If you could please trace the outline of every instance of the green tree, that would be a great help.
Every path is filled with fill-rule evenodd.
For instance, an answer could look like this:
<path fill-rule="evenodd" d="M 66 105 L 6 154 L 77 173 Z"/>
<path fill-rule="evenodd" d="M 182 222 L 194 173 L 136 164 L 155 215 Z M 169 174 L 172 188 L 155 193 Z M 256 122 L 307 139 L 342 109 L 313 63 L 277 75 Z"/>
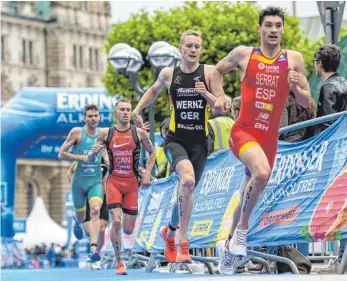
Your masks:
<path fill-rule="evenodd" d="M 115 24 L 107 39 L 105 47 L 107 53 L 115 43 L 126 43 L 138 49 L 144 58 L 151 44 L 156 41 L 166 41 L 173 45 L 178 46 L 181 33 L 188 29 L 195 29 L 203 32 L 203 45 L 205 49 L 201 56 L 201 63 L 215 64 L 224 57 L 234 48 L 240 45 L 255 46 L 259 45 L 259 35 L 257 31 L 258 18 L 260 7 L 247 3 L 233 4 L 229 2 L 204 2 L 200 5 L 196 2 L 186 2 L 183 7 L 175 8 L 167 12 L 157 11 L 152 17 L 144 10 L 137 14 L 133 14 L 127 22 Z M 282 47 L 300 51 L 304 55 L 308 78 L 313 71 L 312 60 L 316 45 L 310 42 L 308 38 L 300 28 L 298 19 L 286 15 L 285 22 L 285 33 L 283 39 Z M 110 93 L 122 94 L 136 103 L 138 95 L 130 89 L 129 81 L 121 75 L 117 75 L 109 63 L 103 80 L 106 87 Z M 225 92 L 232 97 L 239 95 L 240 84 L 238 73 L 234 72 L 225 76 L 224 85 Z M 164 117 L 169 116 L 169 105 L 164 90 L 158 98 L 156 104 L 156 120 L 161 121 Z M 142 86 L 150 86 L 153 82 L 153 74 L 147 61 L 143 68 L 139 73 L 139 81 Z"/>

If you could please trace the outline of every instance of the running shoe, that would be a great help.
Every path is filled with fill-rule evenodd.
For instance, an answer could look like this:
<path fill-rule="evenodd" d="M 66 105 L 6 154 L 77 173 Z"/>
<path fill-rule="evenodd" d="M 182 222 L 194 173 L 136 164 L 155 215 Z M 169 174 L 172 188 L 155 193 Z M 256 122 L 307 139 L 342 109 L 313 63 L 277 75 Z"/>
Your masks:
<path fill-rule="evenodd" d="M 164 241 L 166 246 L 164 251 L 164 255 L 169 263 L 175 263 L 176 261 L 177 252 L 176 247 L 176 241 L 174 236 L 174 238 L 170 238 L 167 236 L 168 226 L 163 226 L 165 227 L 162 227 L 160 232 L 162 237 Z"/>
<path fill-rule="evenodd" d="M 192 263 L 191 254 L 190 256 L 189 249 L 189 245 L 188 241 L 181 241 L 180 245 L 177 252 L 176 262 L 183 263 Z"/>
<path fill-rule="evenodd" d="M 246 257 L 247 255 L 247 250 L 246 245 L 248 230 L 240 230 L 236 229 L 233 236 L 230 241 L 229 246 L 229 251 L 230 251 L 232 255 L 240 257 Z"/>
<path fill-rule="evenodd" d="M 76 238 L 79 240 L 83 238 L 83 230 L 81 225 L 74 216 L 74 223 L 73 232 Z"/>
<path fill-rule="evenodd" d="M 241 258 L 238 257 L 231 254 L 231 253 L 225 246 L 226 241 L 224 240 L 217 242 L 216 247 L 216 249 L 219 263 L 218 267 L 220 274 L 225 275 L 232 275 L 236 273 L 237 269 L 237 265 L 241 259 Z"/>
<path fill-rule="evenodd" d="M 90 250 L 88 257 L 87 262 L 94 263 L 98 261 L 100 261 L 101 258 L 99 254 L 96 250 Z"/>
<path fill-rule="evenodd" d="M 92 263 L 90 264 L 90 268 L 93 270 L 101 270 L 102 268 L 101 267 L 101 263 L 102 262 L 98 261 L 94 263 Z"/>
<path fill-rule="evenodd" d="M 121 260 L 120 263 L 119 261 L 116 267 L 116 274 L 119 275 L 127 275 L 127 272 L 124 264 Z"/>

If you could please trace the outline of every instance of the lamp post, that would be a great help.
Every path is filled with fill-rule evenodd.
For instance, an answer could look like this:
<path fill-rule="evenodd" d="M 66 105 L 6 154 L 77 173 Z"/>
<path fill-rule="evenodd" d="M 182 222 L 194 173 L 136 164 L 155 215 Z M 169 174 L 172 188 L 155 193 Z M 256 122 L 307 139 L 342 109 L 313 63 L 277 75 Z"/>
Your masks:
<path fill-rule="evenodd" d="M 134 90 L 139 94 L 141 98 L 147 88 L 141 87 L 138 80 L 138 73 L 144 63 L 141 53 L 136 49 L 125 43 L 118 43 L 111 48 L 108 55 L 108 60 L 112 66 L 113 66 L 117 73 L 125 76 L 129 79 L 131 87 Z M 181 55 L 177 48 L 164 41 L 157 41 L 151 45 L 146 58 L 150 63 L 154 72 L 155 81 L 160 71 L 165 67 L 174 67 L 179 65 L 181 60 Z M 150 124 L 150 140 L 154 143 L 155 116 L 154 107 L 154 102 L 149 108 L 149 113 L 148 120 Z"/>

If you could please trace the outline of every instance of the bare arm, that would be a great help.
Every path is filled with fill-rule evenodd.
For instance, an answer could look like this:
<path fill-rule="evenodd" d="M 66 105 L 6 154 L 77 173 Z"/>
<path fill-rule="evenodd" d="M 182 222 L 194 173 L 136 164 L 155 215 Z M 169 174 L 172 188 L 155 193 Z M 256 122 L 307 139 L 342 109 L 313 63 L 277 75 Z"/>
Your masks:
<path fill-rule="evenodd" d="M 89 161 L 93 161 L 93 157 L 94 159 L 100 152 L 104 147 L 105 142 L 107 138 L 109 130 L 109 128 L 103 128 L 100 133 L 97 139 L 96 143 L 93 147 L 91 151 L 88 153 L 88 157 Z M 106 160 L 106 158 L 104 158 L 105 161 L 108 160 L 108 156 Z"/>
<path fill-rule="evenodd" d="M 61 147 L 59 152 L 58 157 L 61 160 L 74 161 L 78 160 L 87 162 L 87 158 L 86 155 L 79 155 L 71 153 L 68 152 L 69 149 L 80 141 L 82 134 L 81 128 L 76 127 L 71 130 L 68 135 L 65 141 Z"/>
<path fill-rule="evenodd" d="M 137 119 L 139 119 L 139 115 L 141 111 L 151 104 L 153 103 L 153 102 L 159 94 L 162 89 L 166 87 L 169 88 L 171 81 L 173 70 L 172 68 L 166 67 L 159 74 L 158 78 L 154 84 L 145 92 L 135 109 L 133 110 L 132 117 L 136 125 L 137 125 Z"/>
<path fill-rule="evenodd" d="M 71 181 L 74 173 L 75 168 L 75 164 L 77 163 L 73 162 L 72 163 L 67 172 L 67 176 L 70 181 Z"/>
<path fill-rule="evenodd" d="M 104 147 L 102 152 L 102 156 L 104 160 L 105 166 L 106 164 L 106 166 L 108 170 L 110 165 L 109 161 L 109 158 L 106 147 Z"/>
<path fill-rule="evenodd" d="M 195 87 L 202 96 L 206 99 L 207 103 L 213 106 L 216 100 L 216 97 L 207 90 L 203 82 L 200 82 L 197 78 L 195 82 Z M 206 80 L 208 84 L 208 87 L 211 88 L 211 77 L 214 66 L 210 65 L 206 65 L 205 68 L 205 77 L 207 78 Z"/>
<path fill-rule="evenodd" d="M 211 87 L 212 94 L 218 98 L 220 96 L 224 96 L 225 94 L 223 88 L 223 75 L 235 69 L 239 66 L 240 62 L 245 56 L 249 48 L 250 47 L 240 46 L 235 48 L 229 53 L 229 54 L 220 61 L 217 64 L 214 68 L 212 72 Z"/>
<path fill-rule="evenodd" d="M 305 108 L 308 108 L 311 96 L 310 91 L 309 84 L 306 78 L 304 63 L 304 59 L 301 53 L 292 51 L 290 53 L 292 58 L 293 66 L 289 65 L 288 81 L 293 92 L 299 105 Z"/>
<path fill-rule="evenodd" d="M 224 74 L 240 67 L 240 62 L 246 58 L 251 52 L 252 48 L 251 47 L 239 46 L 232 50 L 227 56 L 217 63 L 212 72 L 211 86 L 211 90 L 212 94 L 216 97 L 216 101 L 214 105 L 214 109 L 218 112 L 222 112 L 226 111 L 226 98 L 223 87 L 223 76 Z"/>
<path fill-rule="evenodd" d="M 150 184 L 150 174 L 155 164 L 155 150 L 152 143 L 149 138 L 147 132 L 139 128 L 137 130 L 140 140 L 141 143 L 145 149 L 149 154 L 149 158 L 148 160 L 147 167 L 142 173 L 142 185 L 146 185 Z"/>

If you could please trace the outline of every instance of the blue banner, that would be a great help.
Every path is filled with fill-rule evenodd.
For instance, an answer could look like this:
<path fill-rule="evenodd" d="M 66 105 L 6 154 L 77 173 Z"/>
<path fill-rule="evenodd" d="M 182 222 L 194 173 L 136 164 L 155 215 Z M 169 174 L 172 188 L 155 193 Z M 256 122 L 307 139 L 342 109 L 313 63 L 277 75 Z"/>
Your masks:
<path fill-rule="evenodd" d="M 108 127 L 112 125 L 113 121 L 113 113 L 114 105 L 120 96 L 109 96 L 106 90 L 102 88 L 25 88 L 20 91 L 7 103 L 1 109 L 1 172 L 2 176 L 1 181 L 1 185 L 7 187 L 6 198 L 2 199 L 7 203 L 1 206 L 3 211 L 1 217 L 1 237 L 11 237 L 14 235 L 13 226 L 13 213 L 15 198 L 16 158 L 21 157 L 39 139 L 43 137 L 61 137 L 66 135 L 73 127 L 80 126 L 84 126 L 83 113 L 84 105 L 92 103 L 97 104 L 100 111 L 100 127 Z M 55 143 L 49 147 L 40 147 L 38 155 L 45 154 L 46 149 L 50 149 L 57 150 Z"/>
<path fill-rule="evenodd" d="M 280 142 L 278 148 L 274 167 L 269 181 L 250 217 L 248 242 L 248 246 L 263 246 L 320 241 L 337 240 L 347 237 L 347 115 L 345 114 L 328 129 L 322 133 L 308 140 L 298 143 L 290 143 Z M 224 239 L 228 236 L 232 221 L 232 215 L 240 199 L 240 191 L 244 178 L 244 166 L 228 149 L 212 155 L 209 159 L 201 179 L 194 193 L 194 203 L 188 231 L 191 248 L 205 248 L 214 246 L 216 241 Z M 147 206 L 142 206 L 141 224 L 137 233 L 135 251 L 163 252 L 164 244 L 160 234 L 160 228 L 168 223 L 171 215 L 171 206 L 176 199 L 177 177 L 173 175 L 167 179 L 156 182 L 147 189 L 140 193 L 140 198 L 144 197 L 149 198 Z"/>
<path fill-rule="evenodd" d="M 26 219 L 15 219 L 13 224 L 14 232 L 17 233 L 26 233 L 26 221 L 27 223 Z"/>
<path fill-rule="evenodd" d="M 65 245 L 68 249 L 71 242 L 73 225 L 73 218 L 74 210 L 72 198 L 72 192 L 71 191 L 65 192 L 65 206 L 66 226 L 68 234 L 67 244 Z"/>
<path fill-rule="evenodd" d="M 117 95 L 109 96 L 105 88 L 23 88 L 7 103 L 0 109 L 1 123 L 1 187 L 0 191 L 1 207 L 1 237 L 13 237 L 14 233 L 13 228 L 15 194 L 16 162 L 17 157 L 47 159 L 57 159 L 57 155 L 65 137 L 72 128 L 84 126 L 84 115 L 83 110 L 85 105 L 92 103 L 98 105 L 100 116 L 100 127 L 110 127 L 114 122 L 113 114 L 114 110 L 114 105 L 121 96 Z M 155 134 L 155 143 L 158 145 L 161 140 L 160 134 Z"/>
<path fill-rule="evenodd" d="M 8 238 L 0 238 L 1 250 L 1 268 L 21 268 L 26 267 L 27 263 L 27 257 L 24 249 L 23 242 Z"/>

